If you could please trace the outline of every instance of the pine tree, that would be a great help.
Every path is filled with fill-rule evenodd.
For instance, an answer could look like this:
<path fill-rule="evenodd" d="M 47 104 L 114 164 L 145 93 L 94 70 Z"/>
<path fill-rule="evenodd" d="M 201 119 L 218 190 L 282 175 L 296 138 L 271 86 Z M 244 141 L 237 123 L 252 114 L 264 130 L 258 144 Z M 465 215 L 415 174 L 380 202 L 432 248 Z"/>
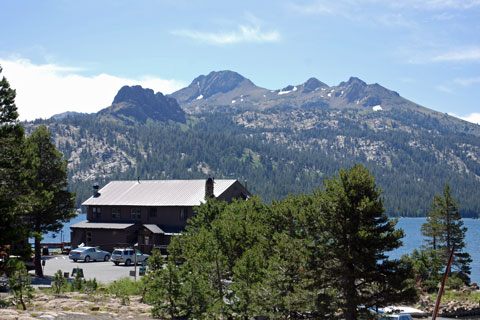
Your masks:
<path fill-rule="evenodd" d="M 339 294 L 338 303 L 343 312 L 344 317 L 348 320 L 358 319 L 359 313 L 366 311 L 359 310 L 358 306 L 370 307 L 375 306 L 384 306 L 390 303 L 412 300 L 416 298 L 416 290 L 405 276 L 411 273 L 412 266 L 397 260 L 389 261 L 385 253 L 401 246 L 402 230 L 395 230 L 396 220 L 390 220 L 385 213 L 380 190 L 377 189 L 374 178 L 363 165 L 355 165 L 349 171 L 342 169 L 337 177 L 325 180 L 324 191 L 317 194 L 319 208 L 322 214 L 319 232 L 323 232 L 325 250 L 324 265 L 327 275 L 332 281 L 333 287 L 337 289 Z"/>
<path fill-rule="evenodd" d="M 466 283 L 469 283 L 469 275 L 471 271 L 470 263 L 473 262 L 468 252 L 463 252 L 465 245 L 464 239 L 467 229 L 461 220 L 461 215 L 458 209 L 458 204 L 452 196 L 450 187 L 447 183 L 443 189 L 442 197 L 435 194 L 431 209 L 428 213 L 427 222 L 422 227 L 422 232 L 428 245 L 433 249 L 439 251 L 440 256 L 446 263 L 453 247 L 455 247 L 454 256 L 452 266 L 457 269 Z"/>
<path fill-rule="evenodd" d="M 68 183 L 67 176 L 67 162 L 63 159 L 63 155 L 59 152 L 51 141 L 51 136 L 45 125 L 36 128 L 32 134 L 27 140 L 28 150 L 33 163 L 30 182 L 33 193 L 33 206 L 32 211 L 29 215 L 30 225 L 34 237 L 35 245 L 35 271 L 38 276 L 43 276 L 41 264 L 41 258 L 40 243 L 43 233 L 51 231 L 58 231 L 63 225 L 63 223 L 68 221 L 76 215 L 74 210 L 75 204 L 75 194 L 67 190 Z"/>
<path fill-rule="evenodd" d="M 29 210 L 30 203 L 29 199 L 30 195 L 30 191 L 27 184 L 28 177 L 26 173 L 29 166 L 25 154 L 25 136 L 23 128 L 19 123 L 17 109 L 15 103 L 15 90 L 11 89 L 9 84 L 4 76 L 0 82 L 0 249 L 4 249 L 10 245 L 23 242 L 27 237 L 28 231 L 24 224 L 23 217 Z M 0 66 L 0 75 L 3 69 Z M 27 247 L 19 246 L 27 249 Z"/>

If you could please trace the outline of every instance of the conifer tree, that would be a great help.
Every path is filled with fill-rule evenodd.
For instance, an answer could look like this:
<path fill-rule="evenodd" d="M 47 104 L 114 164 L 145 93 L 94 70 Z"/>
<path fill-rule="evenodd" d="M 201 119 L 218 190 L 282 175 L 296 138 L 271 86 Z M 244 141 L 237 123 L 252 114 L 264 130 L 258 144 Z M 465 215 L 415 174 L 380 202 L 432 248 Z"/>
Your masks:
<path fill-rule="evenodd" d="M 27 183 L 27 174 L 28 165 L 25 154 L 25 136 L 24 131 L 18 120 L 18 114 L 15 102 L 15 90 L 12 89 L 5 77 L 2 77 L 0 84 L 0 249 L 8 247 L 13 244 L 23 242 L 27 237 L 28 232 L 23 220 L 24 215 L 28 212 L 30 204 L 29 198 L 30 192 Z M 0 75 L 3 69 L 0 66 Z"/>
<path fill-rule="evenodd" d="M 67 176 L 67 162 L 52 142 L 50 133 L 44 125 L 36 128 L 27 140 L 29 155 L 31 157 L 33 164 L 30 183 L 33 191 L 33 207 L 29 217 L 30 225 L 33 235 L 35 243 L 35 271 L 38 276 L 43 276 L 41 264 L 41 258 L 40 243 L 43 233 L 51 231 L 56 232 L 62 227 L 63 223 L 68 221 L 75 216 L 75 194 L 67 190 L 68 183 Z"/>
<path fill-rule="evenodd" d="M 402 230 L 395 230 L 396 220 L 390 220 L 385 213 L 381 192 L 376 186 L 374 178 L 363 165 L 355 165 L 349 171 L 342 169 L 337 177 L 326 180 L 323 192 L 318 193 L 318 203 L 322 216 L 319 231 L 323 233 L 325 250 L 324 267 L 327 275 L 332 281 L 332 286 L 338 290 L 339 296 L 337 302 L 346 320 L 353 320 L 358 318 L 360 312 L 367 312 L 357 307 L 385 306 L 392 303 L 416 299 L 416 290 L 408 280 L 408 276 L 412 270 L 412 266 L 397 260 L 389 261 L 385 253 L 401 246 Z"/>
<path fill-rule="evenodd" d="M 468 252 L 464 252 L 465 244 L 464 240 L 467 229 L 461 220 L 461 215 L 458 209 L 458 204 L 452 196 L 450 187 L 447 183 L 443 189 L 442 196 L 436 195 L 435 194 L 431 209 L 428 213 L 427 222 L 422 225 L 422 232 L 428 245 L 433 249 L 438 250 L 442 260 L 446 263 L 453 247 L 455 247 L 454 256 L 452 266 L 458 270 L 466 283 L 469 283 L 469 275 L 471 271 L 470 264 L 472 260 Z"/>

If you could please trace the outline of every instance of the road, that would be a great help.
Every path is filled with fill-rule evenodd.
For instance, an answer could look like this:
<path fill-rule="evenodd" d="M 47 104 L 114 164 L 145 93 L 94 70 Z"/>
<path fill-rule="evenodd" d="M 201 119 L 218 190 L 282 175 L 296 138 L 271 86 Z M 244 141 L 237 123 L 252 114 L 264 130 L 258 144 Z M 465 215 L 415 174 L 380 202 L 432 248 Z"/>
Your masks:
<path fill-rule="evenodd" d="M 74 262 L 64 255 L 59 255 L 57 256 L 45 256 L 41 259 L 45 259 L 44 274 L 47 276 L 52 276 L 59 270 L 63 272 L 68 272 L 71 278 L 72 270 L 75 268 L 82 268 L 83 270 L 84 278 L 88 280 L 96 278 L 97 281 L 102 283 L 107 284 L 124 277 L 130 277 L 130 272 L 135 270 L 135 266 L 126 266 L 122 265 L 116 266 L 112 261 L 90 262 L 86 263 L 82 261 Z M 138 275 L 140 265 L 138 265 L 136 269 L 137 273 L 137 279 L 141 279 Z"/>

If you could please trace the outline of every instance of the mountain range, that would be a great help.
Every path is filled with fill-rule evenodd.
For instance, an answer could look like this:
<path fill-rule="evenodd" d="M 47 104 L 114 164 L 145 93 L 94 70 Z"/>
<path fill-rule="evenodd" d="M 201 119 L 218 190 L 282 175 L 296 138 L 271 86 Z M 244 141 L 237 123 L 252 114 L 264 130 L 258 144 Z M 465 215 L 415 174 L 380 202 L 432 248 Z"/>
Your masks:
<path fill-rule="evenodd" d="M 233 71 L 219 71 L 196 77 L 188 87 L 168 95 L 138 86 L 120 88 L 111 106 L 94 114 L 67 114 L 24 124 L 28 132 L 41 122 L 47 125 L 57 146 L 69 161 L 69 176 L 71 188 L 78 193 L 78 204 L 88 197 L 92 182 L 105 183 L 112 179 L 183 179 L 213 176 L 219 178 L 237 178 L 248 184 L 248 188 L 267 202 L 285 197 L 289 193 L 309 192 L 320 187 L 324 178 L 359 162 L 364 163 L 375 176 L 379 187 L 383 189 L 387 212 L 394 216 L 423 216 L 428 209 L 435 193 L 439 194 L 446 183 L 450 184 L 464 216 L 475 217 L 480 210 L 480 126 L 423 107 L 378 84 L 368 84 L 354 77 L 335 86 L 330 86 L 313 77 L 305 82 L 276 90 L 270 90 L 256 86 L 252 81 Z"/>

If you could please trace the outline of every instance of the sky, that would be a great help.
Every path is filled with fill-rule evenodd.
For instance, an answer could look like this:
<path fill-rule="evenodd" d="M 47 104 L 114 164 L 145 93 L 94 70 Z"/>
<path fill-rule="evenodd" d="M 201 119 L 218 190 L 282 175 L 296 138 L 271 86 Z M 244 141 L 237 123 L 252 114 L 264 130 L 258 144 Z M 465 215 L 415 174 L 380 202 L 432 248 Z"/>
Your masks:
<path fill-rule="evenodd" d="M 110 0 L 72 0 L 18 1 L 0 0 L 2 34 L 0 38 L 0 65 L 5 76 L 17 93 L 16 102 L 21 120 L 43 119 L 65 111 L 96 112 L 110 105 L 121 86 L 137 84 L 167 94 L 189 85 L 194 78 L 212 71 L 229 70 L 238 72 L 259 86 L 272 90 L 303 83 L 312 76 L 332 86 L 355 76 L 369 83 L 377 83 L 420 105 L 480 124 L 480 0 L 278 0 L 274 1 L 146 0 L 138 1 Z"/>

